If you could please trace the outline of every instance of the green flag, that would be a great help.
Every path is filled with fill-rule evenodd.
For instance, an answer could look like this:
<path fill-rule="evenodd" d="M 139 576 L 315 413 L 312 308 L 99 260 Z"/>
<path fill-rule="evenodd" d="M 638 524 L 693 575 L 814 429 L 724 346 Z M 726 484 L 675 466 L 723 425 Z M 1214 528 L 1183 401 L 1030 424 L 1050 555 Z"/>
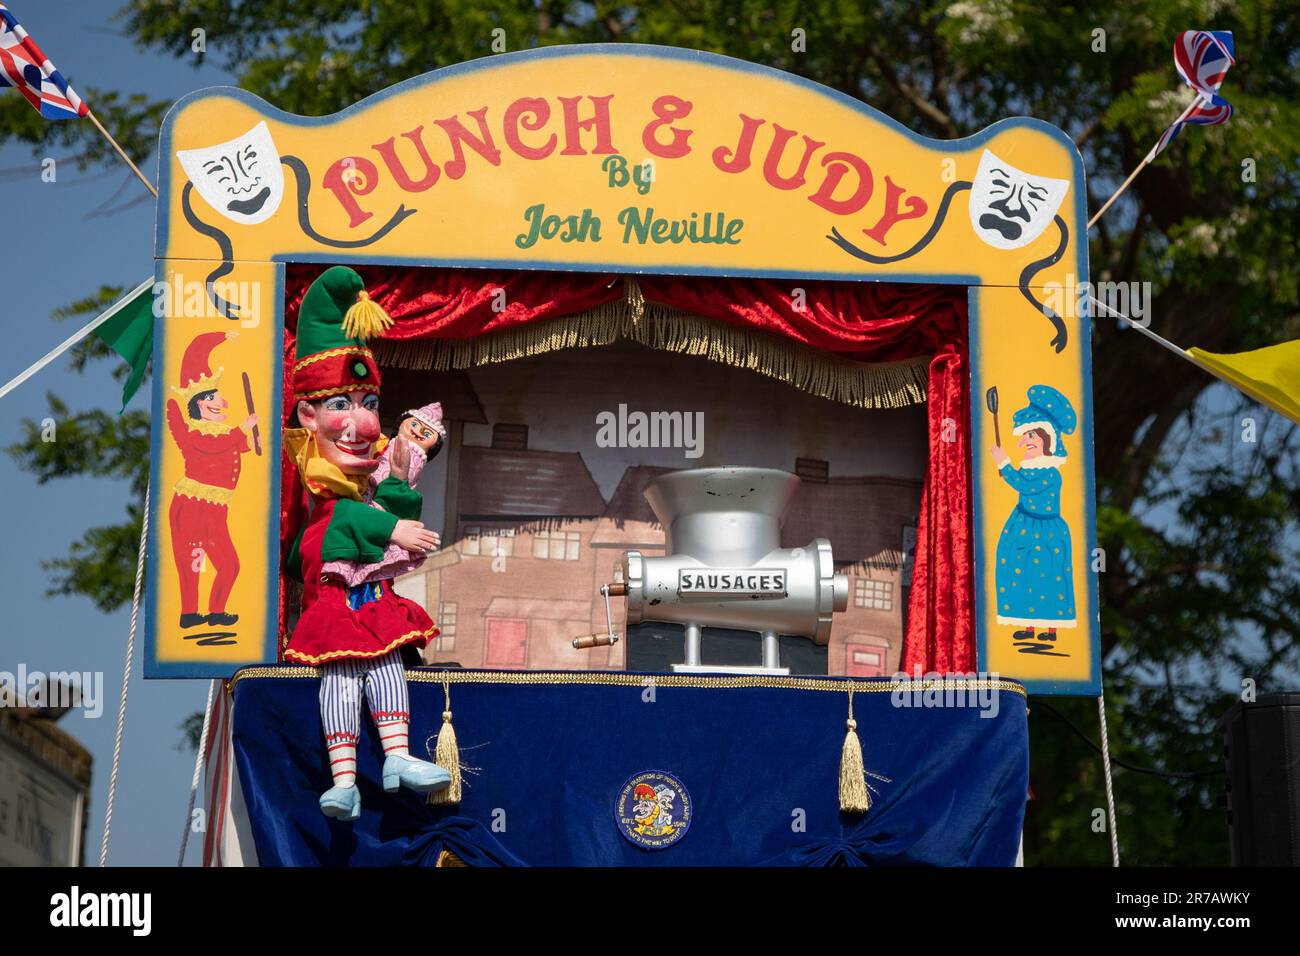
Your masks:
<path fill-rule="evenodd" d="M 137 390 L 142 380 L 152 352 L 153 342 L 154 300 L 152 279 L 143 282 L 101 317 L 102 321 L 94 330 L 94 334 L 132 367 L 123 389 L 123 411 Z"/>

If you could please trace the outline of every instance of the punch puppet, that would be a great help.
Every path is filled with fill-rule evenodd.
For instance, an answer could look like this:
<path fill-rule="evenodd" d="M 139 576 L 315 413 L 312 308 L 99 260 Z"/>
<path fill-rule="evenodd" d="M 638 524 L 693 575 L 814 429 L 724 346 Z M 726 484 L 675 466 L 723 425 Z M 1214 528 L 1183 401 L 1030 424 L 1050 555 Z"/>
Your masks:
<path fill-rule="evenodd" d="M 437 546 L 438 536 L 420 524 L 421 495 L 410 486 L 411 445 L 399 434 L 387 456 L 392 474 L 368 488 L 387 444 L 379 427 L 380 374 L 365 339 L 381 333 L 392 321 L 366 295 L 360 275 L 347 267 L 333 267 L 321 275 L 306 292 L 300 309 L 292 383 L 296 406 L 282 444 L 309 496 L 309 516 L 286 559 L 288 572 L 300 571 L 303 583 L 302 611 L 284 653 L 285 660 L 317 666 L 321 671 L 320 708 L 334 785 L 319 798 L 326 816 L 355 821 L 360 815 L 360 796 L 356 784 L 356 755 L 363 697 L 384 748 L 383 787 L 391 792 L 402 786 L 423 793 L 446 788 L 451 776 L 439 765 L 409 755 L 409 696 L 400 651 L 404 646 L 423 647 L 439 630 L 422 607 L 394 592 L 388 579 L 354 585 L 326 567 L 340 561 L 364 565 L 382 562 L 391 545 L 419 558 Z"/>

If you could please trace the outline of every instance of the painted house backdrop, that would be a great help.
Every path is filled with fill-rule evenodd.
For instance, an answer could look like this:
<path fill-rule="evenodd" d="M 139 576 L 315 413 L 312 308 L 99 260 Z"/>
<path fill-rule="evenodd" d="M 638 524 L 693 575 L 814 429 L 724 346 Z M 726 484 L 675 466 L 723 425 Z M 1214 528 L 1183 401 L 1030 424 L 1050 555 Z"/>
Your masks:
<path fill-rule="evenodd" d="M 810 395 L 765 376 L 696 358 L 622 344 L 565 351 L 457 373 L 385 369 L 384 413 L 387 425 L 403 409 L 434 400 L 442 401 L 449 430 L 447 445 L 421 477 L 425 524 L 441 532 L 443 546 L 418 570 L 399 579 L 396 590 L 425 606 L 444 632 L 426 651 L 426 660 L 475 667 L 533 669 L 623 669 L 626 644 L 575 651 L 572 637 L 606 630 L 601 585 L 618 579 L 621 556 L 628 549 L 663 554 L 664 536 L 642 493 L 648 481 L 670 470 L 727 465 L 773 466 L 803 477 L 783 525 L 782 546 L 795 548 L 823 536 L 832 542 L 837 569 L 850 577 L 849 610 L 836 616 L 825 667 L 832 674 L 873 675 L 898 669 L 909 575 L 904 553 L 912 544 L 924 467 L 926 434 L 924 407 L 884 411 L 857 409 Z M 630 411 L 703 413 L 698 447 L 600 447 L 598 416 L 622 404 Z M 621 598 L 614 600 L 615 630 L 623 634 Z"/>

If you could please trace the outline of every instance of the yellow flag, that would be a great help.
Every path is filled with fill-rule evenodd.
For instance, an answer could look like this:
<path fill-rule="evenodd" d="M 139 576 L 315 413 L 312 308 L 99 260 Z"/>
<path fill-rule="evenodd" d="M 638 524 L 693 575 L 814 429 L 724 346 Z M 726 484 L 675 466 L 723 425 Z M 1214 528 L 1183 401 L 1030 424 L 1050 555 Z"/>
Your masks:
<path fill-rule="evenodd" d="M 1276 410 L 1295 422 L 1300 423 L 1300 339 L 1248 352 L 1232 354 L 1209 353 L 1194 347 L 1187 352 L 1205 368 L 1262 403 Z"/>

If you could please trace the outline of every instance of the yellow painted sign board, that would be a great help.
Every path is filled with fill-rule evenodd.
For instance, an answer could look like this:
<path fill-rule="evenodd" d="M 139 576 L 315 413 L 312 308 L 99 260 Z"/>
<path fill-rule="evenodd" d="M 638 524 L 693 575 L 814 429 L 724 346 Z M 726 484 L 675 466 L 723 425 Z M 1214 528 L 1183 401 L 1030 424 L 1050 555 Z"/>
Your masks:
<path fill-rule="evenodd" d="M 1007 119 L 970 138 L 946 143 L 921 138 L 860 101 L 789 74 L 710 54 L 653 46 L 595 45 L 551 48 L 484 58 L 409 80 L 327 118 L 289 115 L 238 89 L 205 89 L 178 102 L 163 124 L 156 256 L 169 294 L 156 345 L 154 529 L 150 584 L 151 676 L 209 676 L 275 657 L 280 355 L 283 263 L 397 264 L 959 284 L 969 287 L 972 428 L 977 622 L 980 668 L 1023 680 L 1036 692 L 1095 693 L 1099 685 L 1096 579 L 1090 568 L 1094 533 L 1088 316 L 1077 293 L 1088 277 L 1082 162 L 1070 139 L 1046 122 Z M 261 414 L 262 451 L 236 451 L 243 467 L 225 511 L 240 566 L 227 600 L 239 608 L 236 644 L 201 645 L 181 626 L 183 562 L 168 521 L 169 495 L 186 473 L 186 460 L 161 411 L 196 335 L 233 330 L 240 334 L 210 354 L 227 369 L 221 394 L 241 421 L 249 404 Z M 1036 571 L 1032 554 L 1000 544 L 1009 526 L 1042 493 L 1054 501 L 1054 573 Z M 1015 458 L 1019 438 L 1038 427 L 1048 467 L 994 461 L 986 391 L 995 385 L 1002 399 L 1003 443 Z M 1026 654 L 1015 635 L 1030 620 L 1059 620 L 1055 646 Z M 1012 423 L 1012 412 L 1045 408 L 1047 389 L 1070 406 L 1069 416 Z M 202 543 L 201 598 L 222 573 Z M 1020 568 L 1018 583 L 996 571 L 1003 558 Z M 1029 485 L 1051 471 L 1054 490 Z"/>

